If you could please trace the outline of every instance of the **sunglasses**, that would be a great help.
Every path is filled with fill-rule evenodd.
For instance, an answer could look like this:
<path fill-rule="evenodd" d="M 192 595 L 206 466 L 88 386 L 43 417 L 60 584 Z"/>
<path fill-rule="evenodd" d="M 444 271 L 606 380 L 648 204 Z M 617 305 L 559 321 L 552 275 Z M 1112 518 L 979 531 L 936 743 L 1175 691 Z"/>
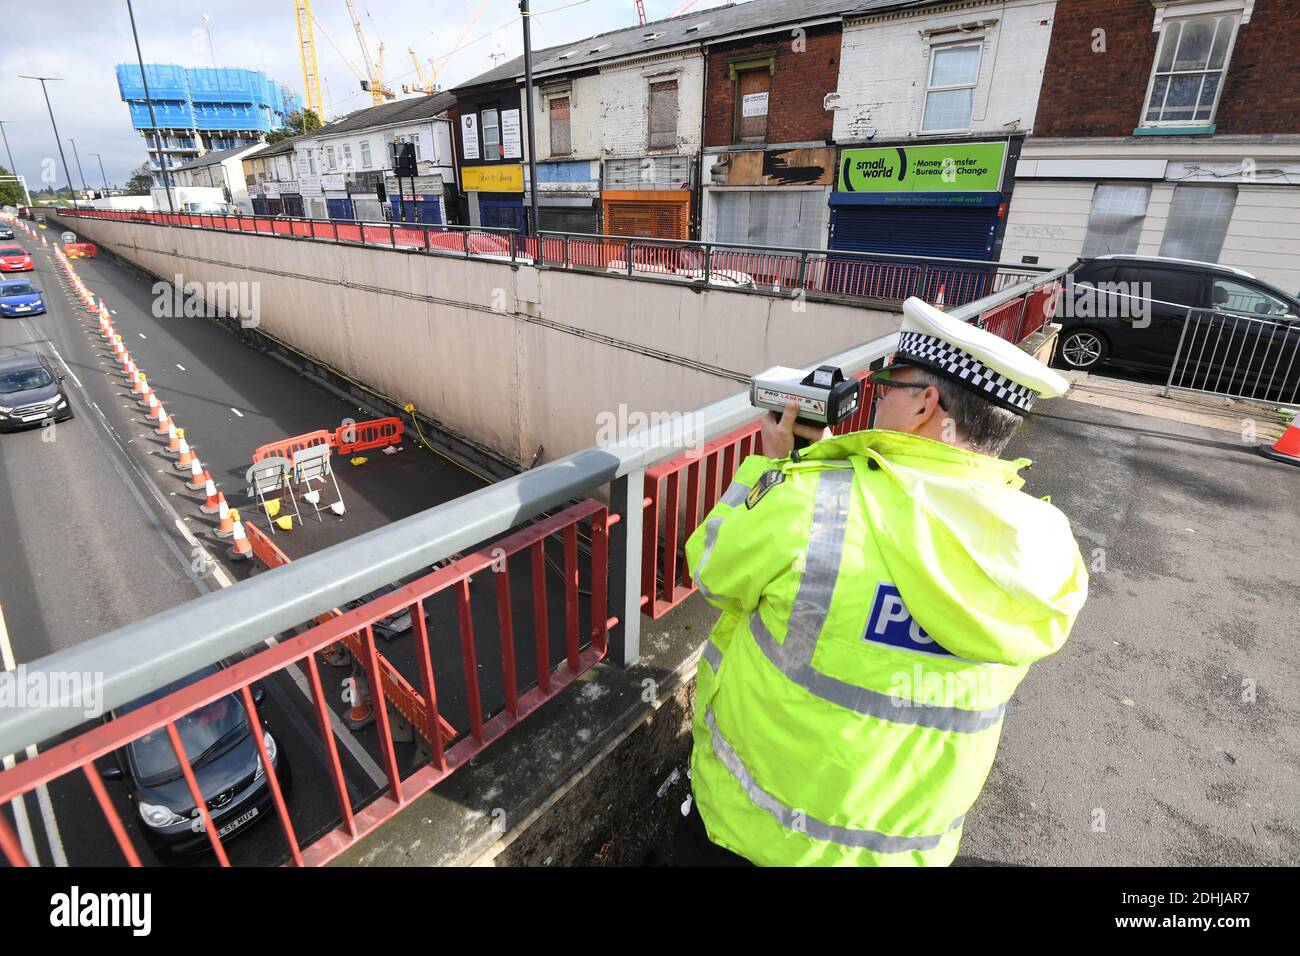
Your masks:
<path fill-rule="evenodd" d="M 908 382 L 897 378 L 899 372 L 912 366 L 906 366 L 896 367 L 892 366 L 874 371 L 867 376 L 866 381 L 874 385 L 874 393 L 877 399 L 883 398 L 890 389 L 896 388 L 918 390 L 923 390 L 933 386 L 923 383 Z M 939 405 L 940 409 L 947 411 L 940 398 Z"/>

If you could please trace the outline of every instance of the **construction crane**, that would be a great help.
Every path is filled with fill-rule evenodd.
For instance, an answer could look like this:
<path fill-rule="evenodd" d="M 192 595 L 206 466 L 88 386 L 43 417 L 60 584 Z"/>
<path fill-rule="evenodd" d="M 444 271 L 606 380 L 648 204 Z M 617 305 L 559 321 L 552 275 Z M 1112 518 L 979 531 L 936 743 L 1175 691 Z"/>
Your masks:
<path fill-rule="evenodd" d="M 304 109 L 314 112 L 318 119 L 323 122 L 326 118 L 325 113 L 325 103 L 321 94 L 320 81 L 312 23 L 313 17 L 310 6 L 310 0 L 294 0 L 295 14 L 304 84 Z"/>
<path fill-rule="evenodd" d="M 382 73 L 383 57 L 383 43 L 379 44 L 379 60 L 377 65 L 371 54 L 352 0 L 345 0 L 362 53 L 367 78 L 361 81 L 362 89 L 370 93 L 374 105 L 381 105 L 385 100 L 394 98 L 395 94 L 385 86 Z"/>
<path fill-rule="evenodd" d="M 435 85 L 426 73 L 424 68 L 413 48 L 408 46 L 408 52 L 413 63 L 418 80 L 418 85 L 409 85 L 403 84 L 402 89 L 403 93 L 420 92 L 430 95 L 435 92 Z M 433 70 L 433 63 L 429 61 L 430 70 Z"/>

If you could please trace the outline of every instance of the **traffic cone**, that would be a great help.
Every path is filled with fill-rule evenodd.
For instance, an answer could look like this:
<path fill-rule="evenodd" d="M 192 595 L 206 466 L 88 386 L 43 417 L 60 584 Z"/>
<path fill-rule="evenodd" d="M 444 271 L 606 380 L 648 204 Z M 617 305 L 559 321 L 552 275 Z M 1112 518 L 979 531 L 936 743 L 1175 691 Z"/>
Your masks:
<path fill-rule="evenodd" d="M 162 409 L 158 422 L 158 426 L 155 430 L 155 434 L 162 435 L 169 435 L 170 431 L 174 428 L 174 422 L 171 416 Z"/>
<path fill-rule="evenodd" d="M 204 504 L 200 506 L 200 511 L 205 514 L 211 514 L 218 513 L 223 496 L 216 489 L 215 484 L 210 477 L 206 482 L 205 486 L 206 500 Z"/>
<path fill-rule="evenodd" d="M 227 553 L 230 558 L 237 560 L 246 560 L 253 557 L 251 544 L 248 540 L 237 511 L 232 511 L 233 528 L 232 532 L 233 542 L 232 546 Z"/>
<path fill-rule="evenodd" d="M 189 472 L 193 462 L 197 459 L 186 441 L 183 429 L 178 429 L 177 433 L 179 437 L 179 453 L 178 460 L 174 466 L 178 471 L 185 472 Z"/>
<path fill-rule="evenodd" d="M 150 397 L 150 401 L 147 419 L 153 421 L 158 422 L 162 421 L 165 414 L 162 404 L 158 400 L 155 392 L 151 392 Z"/>
<path fill-rule="evenodd" d="M 229 508 L 223 493 L 219 493 L 219 508 L 218 513 L 220 520 L 219 526 L 215 533 L 218 538 L 227 539 L 233 535 L 233 516 L 235 512 Z"/>
<path fill-rule="evenodd" d="M 945 293 L 946 285 L 941 284 L 937 293 L 936 298 L 933 304 L 935 308 L 942 312 L 945 308 Z"/>
<path fill-rule="evenodd" d="M 150 386 L 144 381 L 142 376 L 141 388 L 142 386 L 141 396 L 136 404 L 143 408 L 151 408 L 150 398 L 156 402 L 156 398 Z"/>
<path fill-rule="evenodd" d="M 125 351 L 121 335 L 114 335 L 113 342 L 114 355 L 119 358 L 120 358 Z"/>
<path fill-rule="evenodd" d="M 174 424 L 168 429 L 169 442 L 165 452 L 168 456 L 178 458 L 181 452 L 181 443 L 184 434 L 183 429 L 176 428 Z"/>
<path fill-rule="evenodd" d="M 211 476 L 203 467 L 196 455 L 192 460 L 190 468 L 191 480 L 187 483 L 187 487 L 191 490 L 198 491 L 204 490 L 207 482 L 211 480 Z"/>
<path fill-rule="evenodd" d="M 360 730 L 374 722 L 374 709 L 370 701 L 368 688 L 364 677 L 354 665 L 353 675 L 344 679 L 343 684 L 348 687 L 348 695 L 346 699 L 351 701 L 350 709 L 344 720 L 345 724 L 352 730 Z"/>
<path fill-rule="evenodd" d="M 1264 456 L 1274 460 L 1294 465 L 1300 465 L 1300 415 L 1291 422 L 1286 430 L 1273 446 L 1260 446 L 1258 450 Z"/>
<path fill-rule="evenodd" d="M 144 394 L 144 390 L 147 386 L 145 384 L 146 376 L 138 371 L 133 380 L 132 394 L 138 396 Z"/>

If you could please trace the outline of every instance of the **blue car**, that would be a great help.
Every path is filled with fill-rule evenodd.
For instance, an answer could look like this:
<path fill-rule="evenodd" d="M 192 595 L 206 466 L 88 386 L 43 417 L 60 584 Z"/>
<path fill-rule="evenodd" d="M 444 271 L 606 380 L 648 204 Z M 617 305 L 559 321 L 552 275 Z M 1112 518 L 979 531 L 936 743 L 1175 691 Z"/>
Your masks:
<path fill-rule="evenodd" d="M 10 280 L 0 282 L 0 317 L 14 317 L 41 314 L 45 312 L 46 308 L 42 292 L 26 280 Z"/>

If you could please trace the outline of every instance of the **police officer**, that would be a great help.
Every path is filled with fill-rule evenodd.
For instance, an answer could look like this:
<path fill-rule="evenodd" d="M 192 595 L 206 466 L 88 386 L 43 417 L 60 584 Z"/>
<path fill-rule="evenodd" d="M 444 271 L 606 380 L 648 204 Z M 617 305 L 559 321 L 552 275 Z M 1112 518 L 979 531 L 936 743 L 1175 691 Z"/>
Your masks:
<path fill-rule="evenodd" d="M 1008 700 L 1032 663 L 1061 648 L 1086 597 L 1087 573 L 1066 517 L 1051 504 L 1021 492 L 1027 461 L 998 458 L 1038 396 L 1062 396 L 1069 383 L 1013 345 L 913 298 L 905 302 L 899 344 L 891 365 L 870 375 L 877 397 L 875 428 L 839 437 L 796 424 L 794 406 L 763 424 L 763 455 L 746 458 L 726 493 L 686 544 L 688 563 L 701 594 L 722 611 L 700 662 L 693 727 L 692 804 L 677 847 L 706 847 L 731 863 L 767 865 L 947 865 L 957 854 L 964 818 L 983 786 L 995 755 Z M 802 450 L 793 449 L 795 433 L 815 441 Z"/>

